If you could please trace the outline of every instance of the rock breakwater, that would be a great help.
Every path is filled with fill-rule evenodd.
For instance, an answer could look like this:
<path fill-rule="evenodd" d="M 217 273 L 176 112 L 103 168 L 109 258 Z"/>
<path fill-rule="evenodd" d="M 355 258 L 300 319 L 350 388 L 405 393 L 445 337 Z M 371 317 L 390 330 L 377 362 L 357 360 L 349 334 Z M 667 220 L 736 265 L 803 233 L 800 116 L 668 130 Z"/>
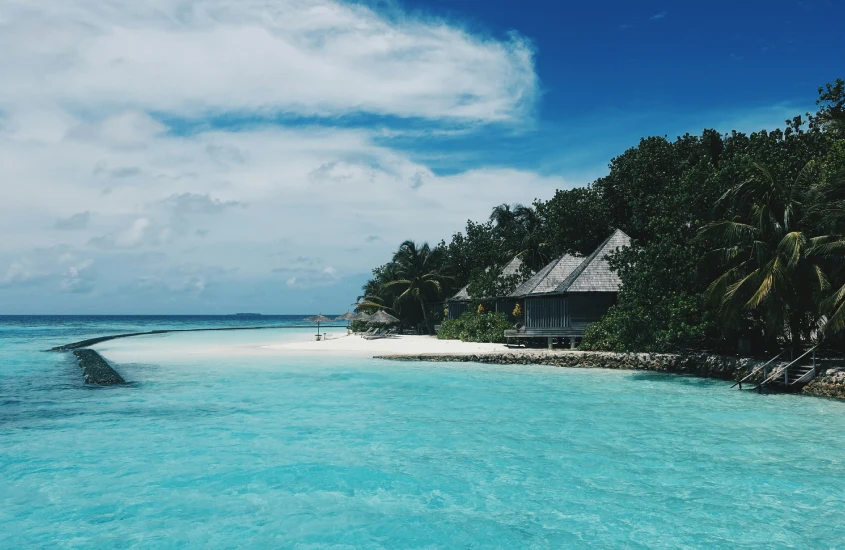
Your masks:
<path fill-rule="evenodd" d="M 98 385 L 109 385 L 124 384 L 125 380 L 95 351 L 90 349 L 80 349 L 73 352 L 84 375 L 86 383 Z"/>
<path fill-rule="evenodd" d="M 600 368 L 649 371 L 689 375 L 732 381 L 738 381 L 766 362 L 757 359 L 703 354 L 664 354 L 640 353 L 584 352 L 564 350 L 511 351 L 499 353 L 465 354 L 403 354 L 375 356 L 378 359 L 409 361 L 454 362 L 473 362 L 506 365 L 542 365 L 577 368 Z M 828 398 L 845 399 L 845 366 L 834 367 L 820 364 L 823 373 L 803 388 L 803 394 Z"/>
<path fill-rule="evenodd" d="M 651 371 L 691 375 L 726 380 L 739 380 L 763 362 L 755 359 L 699 354 L 680 355 L 674 354 L 591 352 L 567 351 L 528 351 L 516 353 L 512 352 L 463 355 L 435 354 L 401 355 L 387 355 L 375 357 L 381 359 L 416 361 L 472 362 L 507 365 L 512 364 L 527 365 L 531 364 L 578 368 L 601 368 Z"/>

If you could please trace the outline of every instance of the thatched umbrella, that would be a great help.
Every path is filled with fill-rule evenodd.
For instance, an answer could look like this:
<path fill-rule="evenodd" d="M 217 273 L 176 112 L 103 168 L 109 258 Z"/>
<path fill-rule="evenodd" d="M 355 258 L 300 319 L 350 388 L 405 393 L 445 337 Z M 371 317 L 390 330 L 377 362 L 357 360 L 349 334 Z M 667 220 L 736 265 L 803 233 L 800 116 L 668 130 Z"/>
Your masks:
<path fill-rule="evenodd" d="M 305 318 L 305 321 L 313 322 L 317 323 L 318 337 L 320 334 L 320 323 L 324 323 L 332 321 L 331 319 L 325 316 L 318 314 L 318 315 Z"/>
<path fill-rule="evenodd" d="M 372 318 L 373 317 L 365 312 L 361 312 L 356 315 L 355 320 L 363 321 L 364 322 L 370 322 Z"/>
<path fill-rule="evenodd" d="M 383 310 L 379 310 L 379 311 L 372 315 L 369 322 L 383 324 L 387 325 L 399 323 L 399 319 L 387 313 Z"/>
<path fill-rule="evenodd" d="M 357 316 L 351 312 L 347 311 L 346 313 L 335 318 L 335 320 L 346 320 L 347 322 L 347 328 L 349 328 L 350 324 L 351 321 L 356 320 Z"/>

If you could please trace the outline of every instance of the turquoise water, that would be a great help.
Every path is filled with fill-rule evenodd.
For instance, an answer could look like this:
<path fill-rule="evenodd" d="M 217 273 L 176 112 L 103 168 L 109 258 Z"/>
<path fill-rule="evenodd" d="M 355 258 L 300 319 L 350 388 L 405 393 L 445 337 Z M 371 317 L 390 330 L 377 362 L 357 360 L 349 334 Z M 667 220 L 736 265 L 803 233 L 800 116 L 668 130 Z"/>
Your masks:
<path fill-rule="evenodd" d="M 728 390 L 728 384 L 700 379 L 614 371 L 455 364 L 418 364 L 308 355 L 219 357 L 187 353 L 159 354 L 155 362 L 126 362 L 126 350 L 178 348 L 181 341 L 240 344 L 266 338 L 266 333 L 197 333 L 112 342 L 99 347 L 104 355 L 122 358 L 116 367 L 133 385 L 107 388 L 86 388 L 75 363 L 65 354 L 38 352 L 59 343 L 101 334 L 108 320 L 13 322 L 0 318 L 0 547 L 169 548 L 295 547 L 302 548 L 505 548 L 618 547 L 833 548 L 845 541 L 845 404 L 793 396 L 761 396 Z M 190 325 L 233 321 L 169 321 L 125 320 L 124 326 Z M 279 332 L 279 339 L 308 338 L 313 330 Z"/>

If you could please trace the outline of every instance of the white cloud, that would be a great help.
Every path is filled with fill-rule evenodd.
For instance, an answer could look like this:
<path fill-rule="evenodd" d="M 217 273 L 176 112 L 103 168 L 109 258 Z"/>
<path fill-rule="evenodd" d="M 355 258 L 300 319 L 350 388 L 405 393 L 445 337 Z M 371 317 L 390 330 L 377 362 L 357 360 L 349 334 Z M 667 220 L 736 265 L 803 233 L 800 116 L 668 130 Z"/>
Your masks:
<path fill-rule="evenodd" d="M 142 2 L 127 0 L 45 0 L 35 3 L 1 0 L 0 73 L 4 75 L 0 104 L 19 106 L 37 104 L 84 106 L 122 110 L 129 108 L 198 116 L 213 112 L 277 112 L 330 116 L 363 111 L 390 115 L 482 121 L 512 121 L 530 108 L 537 88 L 531 45 L 517 35 L 505 42 L 476 36 L 442 21 L 405 17 L 387 18 L 362 5 L 329 0 L 146 0 Z M 139 116 L 118 120 L 106 131 L 118 138 L 157 131 L 156 124 Z"/>
<path fill-rule="evenodd" d="M 0 281 L 0 288 L 17 288 L 23 285 L 31 285 L 36 284 L 43 285 L 45 289 L 63 292 L 89 292 L 93 287 L 93 282 L 95 275 L 93 259 L 70 247 L 63 245 L 58 245 L 52 247 L 35 249 L 11 261 Z"/>
<path fill-rule="evenodd" d="M 493 205 L 548 196 L 566 184 L 559 178 L 503 168 L 477 168 L 447 176 L 438 175 L 407 149 L 408 139 L 435 139 L 440 132 L 470 135 L 479 123 L 525 121 L 537 88 L 530 45 L 518 37 L 503 41 L 474 35 L 450 23 L 407 16 L 387 18 L 363 6 L 325 0 L 246 0 L 124 1 L 46 0 L 35 3 L 0 0 L 0 154 L 0 231 L 16 238 L 0 241 L 0 287 L 41 284 L 57 292 L 110 292 L 128 309 L 136 293 L 145 307 L 177 300 L 179 295 L 211 301 L 222 286 L 245 286 L 324 290 L 383 262 L 398 242 L 407 238 L 436 241 L 462 228 L 467 218 L 484 219 Z M 397 118 L 383 127 L 336 127 L 333 118 L 318 118 L 311 126 L 270 124 L 233 128 L 219 127 L 209 115 L 226 114 L 259 119 L 278 113 L 301 115 L 386 114 Z M 401 120 L 413 116 L 429 121 L 410 131 Z M 194 117 L 192 131 L 183 132 L 179 122 Z M 403 150 L 390 148 L 393 137 L 403 139 Z M 5 290 L 0 301 L 16 296 Z"/>
<path fill-rule="evenodd" d="M 57 143 L 6 142 L 0 153 L 26 165 L 27 189 L 10 194 L 7 208 L 20 209 L 54 219 L 91 208 L 98 212 L 86 228 L 61 234 L 79 247 L 89 244 L 102 251 L 139 250 L 161 251 L 171 259 L 210 266 L 239 266 L 241 273 L 266 276 L 279 266 L 293 268 L 282 281 L 293 279 L 296 286 L 330 283 L 351 273 L 364 273 L 384 260 L 397 243 L 406 238 L 436 241 L 462 229 L 466 219 L 485 219 L 493 205 L 503 202 L 530 202 L 533 198 L 551 196 L 555 189 L 569 186 L 559 177 L 543 177 L 531 172 L 498 168 L 477 169 L 442 177 L 405 155 L 375 143 L 373 133 L 368 130 L 270 127 L 240 132 L 212 131 L 184 137 L 164 133 L 148 139 L 143 148 L 126 149 L 107 140 L 81 142 L 71 137 Z M 113 165 L 144 167 L 131 184 L 107 182 L 111 191 L 103 195 L 104 183 L 94 167 L 105 159 Z M 36 247 L 55 243 L 56 233 L 34 228 L 23 233 Z M 214 156 L 219 149 L 244 152 L 245 162 L 221 162 Z M 0 231 L 17 232 L 23 220 L 0 216 Z M 290 241 L 288 259 L 271 258 L 279 238 Z M 0 252 L 18 249 L 19 242 L 0 242 Z M 302 262 L 317 255 L 330 261 L 331 268 L 320 260 L 306 265 Z M 369 241 L 369 245 L 358 252 L 354 249 Z M 319 270 L 314 275 L 296 270 Z M 177 178 L 187 172 L 195 177 Z M 26 266 L 14 268 L 23 273 Z"/>
<path fill-rule="evenodd" d="M 86 228 L 90 221 L 91 216 L 89 211 L 77 213 L 65 218 L 59 219 L 55 222 L 54 227 L 61 230 L 78 230 Z"/>

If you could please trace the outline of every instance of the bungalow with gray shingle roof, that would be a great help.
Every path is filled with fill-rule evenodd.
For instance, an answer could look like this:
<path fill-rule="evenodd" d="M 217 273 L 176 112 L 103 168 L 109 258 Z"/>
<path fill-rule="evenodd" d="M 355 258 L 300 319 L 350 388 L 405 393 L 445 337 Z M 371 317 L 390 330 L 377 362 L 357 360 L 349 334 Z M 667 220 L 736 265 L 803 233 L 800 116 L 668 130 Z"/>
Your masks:
<path fill-rule="evenodd" d="M 453 297 L 446 301 L 446 305 L 449 319 L 457 319 L 461 315 L 468 310 L 471 298 L 468 292 L 468 285 L 459 290 Z M 503 269 L 499 277 L 500 279 L 519 274 L 523 263 L 519 257 L 515 256 Z M 509 314 L 512 310 L 514 301 L 509 297 L 498 297 L 490 299 L 490 302 L 495 302 L 495 310 L 505 312 Z M 510 304 L 510 308 L 508 311 L 508 304 Z"/>
<path fill-rule="evenodd" d="M 512 298 L 524 300 L 524 326 L 517 330 L 505 331 L 505 337 L 518 339 L 539 337 L 547 338 L 550 347 L 554 338 L 568 339 L 571 347 L 575 346 L 576 339 L 581 337 L 589 324 L 600 319 L 616 300 L 616 296 L 621 286 L 621 281 L 617 273 L 610 268 L 608 256 L 621 248 L 630 246 L 631 238 L 618 228 L 590 255 L 583 257 L 566 254 L 550 263 L 524 282 L 511 294 Z"/>

